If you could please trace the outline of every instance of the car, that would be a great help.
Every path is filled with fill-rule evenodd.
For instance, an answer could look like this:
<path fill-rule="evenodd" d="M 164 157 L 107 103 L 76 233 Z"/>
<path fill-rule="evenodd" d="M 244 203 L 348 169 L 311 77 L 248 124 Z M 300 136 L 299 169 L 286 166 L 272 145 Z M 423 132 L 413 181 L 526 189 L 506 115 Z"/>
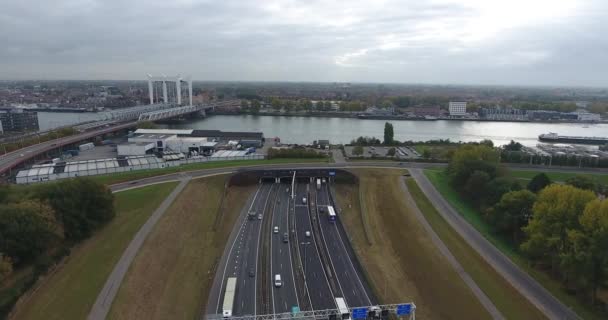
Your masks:
<path fill-rule="evenodd" d="M 307 203 L 307 201 L 306 197 L 303 197 L 302 199 L 302 203 L 305 204 Z"/>
<path fill-rule="evenodd" d="M 279 288 L 279 287 L 283 286 L 282 285 L 281 275 L 279 274 L 275 274 L 275 279 L 274 283 L 275 287 Z"/>
<path fill-rule="evenodd" d="M 324 206 L 322 206 L 319 208 L 319 212 L 321 213 L 325 213 L 326 210 Z"/>
<path fill-rule="evenodd" d="M 277 234 L 279 231 L 279 227 L 278 226 L 274 226 L 273 233 Z"/>
<path fill-rule="evenodd" d="M 249 275 L 249 277 L 255 277 L 255 270 L 252 268 L 250 268 L 248 273 Z"/>
<path fill-rule="evenodd" d="M 289 236 L 287 232 L 286 231 L 283 235 L 283 241 L 284 243 L 288 243 L 289 239 Z"/>
<path fill-rule="evenodd" d="M 258 216 L 258 220 L 262 220 L 263 217 L 262 214 L 258 214 L 257 218 Z"/>
<path fill-rule="evenodd" d="M 310 231 L 306 231 L 305 234 L 306 237 L 310 237 L 311 236 L 311 232 Z"/>

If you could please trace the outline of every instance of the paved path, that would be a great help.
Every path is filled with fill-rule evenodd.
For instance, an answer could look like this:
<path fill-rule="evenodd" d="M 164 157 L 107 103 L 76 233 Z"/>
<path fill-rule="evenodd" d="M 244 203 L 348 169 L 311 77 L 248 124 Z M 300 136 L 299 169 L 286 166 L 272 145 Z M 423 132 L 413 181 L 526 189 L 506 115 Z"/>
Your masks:
<path fill-rule="evenodd" d="M 487 240 L 456 211 L 443 197 L 435 188 L 420 169 L 410 169 L 409 171 L 420 187 L 442 216 L 467 242 L 474 249 L 513 286 L 542 312 L 550 319 L 580 319 L 573 311 L 563 304 L 533 278 L 523 271 Z"/>
<path fill-rule="evenodd" d="M 420 222 L 431 237 L 432 241 L 442 254 L 446 257 L 448 261 L 477 298 L 483 306 L 489 313 L 493 319 L 497 319 L 501 320 L 505 319 L 504 317 L 484 292 L 479 288 L 475 282 L 449 250 L 433 229 L 417 206 L 408 189 L 403 178 L 401 177 L 400 182 L 401 187 L 405 194 L 405 199 L 410 205 L 416 217 Z"/>
<path fill-rule="evenodd" d="M 155 225 L 175 199 L 179 193 L 183 190 L 190 180 L 190 177 L 183 177 L 180 182 L 176 187 L 154 212 L 137 233 L 131 241 L 113 270 L 99 294 L 88 316 L 88 320 L 101 320 L 105 319 L 108 313 L 122 281 L 128 269 L 144 242 L 147 236 L 152 230 Z"/>

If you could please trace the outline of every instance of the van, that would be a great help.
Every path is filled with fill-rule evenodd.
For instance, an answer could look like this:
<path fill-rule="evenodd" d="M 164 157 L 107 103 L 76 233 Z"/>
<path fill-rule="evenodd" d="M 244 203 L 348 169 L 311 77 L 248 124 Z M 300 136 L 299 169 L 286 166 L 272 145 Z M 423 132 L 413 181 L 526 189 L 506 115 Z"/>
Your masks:
<path fill-rule="evenodd" d="M 282 284 L 281 275 L 279 274 L 275 274 L 275 278 L 274 283 L 275 287 L 279 288 L 280 286 L 281 288 Z"/>

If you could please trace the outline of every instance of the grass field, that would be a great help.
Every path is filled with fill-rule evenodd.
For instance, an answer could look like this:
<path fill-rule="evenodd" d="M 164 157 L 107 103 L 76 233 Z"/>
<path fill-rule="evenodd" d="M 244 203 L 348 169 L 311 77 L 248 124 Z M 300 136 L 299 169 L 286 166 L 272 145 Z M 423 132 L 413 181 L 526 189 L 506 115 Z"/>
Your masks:
<path fill-rule="evenodd" d="M 43 279 L 39 288 L 19 304 L 18 309 L 13 319 L 47 319 L 68 320 L 85 319 L 97 296 L 116 263 L 134 235 L 150 215 L 176 186 L 177 182 L 170 182 L 126 191 L 115 194 L 116 217 L 107 225 L 83 243 L 72 249 L 72 253 L 62 266 L 58 267 L 54 273 Z"/>
<path fill-rule="evenodd" d="M 104 184 L 109 185 L 132 180 L 145 178 L 179 172 L 207 169 L 242 166 L 265 165 L 273 164 L 306 163 L 327 163 L 330 159 L 316 159 L 282 159 L 260 160 L 241 160 L 221 161 L 207 162 L 184 165 L 183 166 L 160 169 L 143 170 L 126 172 L 105 175 L 95 176 L 91 176 L 90 178 Z"/>
<path fill-rule="evenodd" d="M 543 314 L 524 297 L 507 281 L 478 254 L 475 250 L 471 248 L 459 234 L 444 220 L 421 190 L 413 179 L 408 178 L 406 182 L 409 191 L 416 203 L 416 204 L 434 230 L 467 272 L 503 315 L 508 319 L 540 319 L 545 318 Z"/>
<path fill-rule="evenodd" d="M 552 181 L 563 182 L 572 177 L 579 175 L 588 177 L 594 180 L 603 184 L 608 184 L 608 174 L 604 174 L 600 173 L 596 174 L 581 173 L 559 172 L 544 172 Z M 530 180 L 536 175 L 543 171 L 530 171 L 514 170 L 510 170 L 510 175 L 516 178 L 524 180 Z"/>
<path fill-rule="evenodd" d="M 232 227 L 236 221 L 240 210 L 255 187 L 231 187 L 226 195 L 224 215 L 217 229 L 213 229 L 220 200 L 228 174 L 191 181 L 160 220 L 143 245 L 125 277 L 107 319 L 195 319 L 203 310 L 214 275 L 214 268 L 222 254 Z"/>
<path fill-rule="evenodd" d="M 575 297 L 566 293 L 558 280 L 551 278 L 548 274 L 530 266 L 527 260 L 517 249 L 512 243 L 501 237 L 494 235 L 489 225 L 481 218 L 481 214 L 472 206 L 465 202 L 460 196 L 448 183 L 447 176 L 440 170 L 430 170 L 428 169 L 423 171 L 435 187 L 448 202 L 473 226 L 487 239 L 494 245 L 511 259 L 517 265 L 533 277 L 563 303 L 571 307 L 580 316 L 585 319 L 603 319 L 603 316 L 594 312 Z"/>
<path fill-rule="evenodd" d="M 360 176 L 360 186 L 337 184 L 336 189 L 339 207 L 343 209 L 340 216 L 350 236 L 356 252 L 366 272 L 366 276 L 382 303 L 392 303 L 413 301 L 417 306 L 416 316 L 421 319 L 486 319 L 491 317 L 432 242 L 430 236 L 412 213 L 405 200 L 399 182 L 403 170 L 362 169 L 354 171 Z M 359 200 L 359 187 L 364 198 L 362 202 L 368 211 L 365 219 L 369 226 L 373 244 L 369 246 L 366 240 Z"/>

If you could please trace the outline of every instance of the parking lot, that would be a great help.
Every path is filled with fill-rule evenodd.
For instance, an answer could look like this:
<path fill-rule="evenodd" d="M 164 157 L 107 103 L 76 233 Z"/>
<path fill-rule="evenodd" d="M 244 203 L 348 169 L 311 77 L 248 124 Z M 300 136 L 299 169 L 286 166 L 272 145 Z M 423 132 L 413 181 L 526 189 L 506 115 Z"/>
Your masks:
<path fill-rule="evenodd" d="M 375 146 L 363 147 L 363 155 L 353 155 L 354 146 L 345 146 L 345 152 L 347 157 L 362 157 L 366 158 L 379 157 L 390 157 L 388 154 L 389 149 L 393 148 L 393 147 Z M 399 159 L 413 159 L 420 158 L 420 156 L 413 148 L 407 147 L 395 147 L 395 157 Z"/>

